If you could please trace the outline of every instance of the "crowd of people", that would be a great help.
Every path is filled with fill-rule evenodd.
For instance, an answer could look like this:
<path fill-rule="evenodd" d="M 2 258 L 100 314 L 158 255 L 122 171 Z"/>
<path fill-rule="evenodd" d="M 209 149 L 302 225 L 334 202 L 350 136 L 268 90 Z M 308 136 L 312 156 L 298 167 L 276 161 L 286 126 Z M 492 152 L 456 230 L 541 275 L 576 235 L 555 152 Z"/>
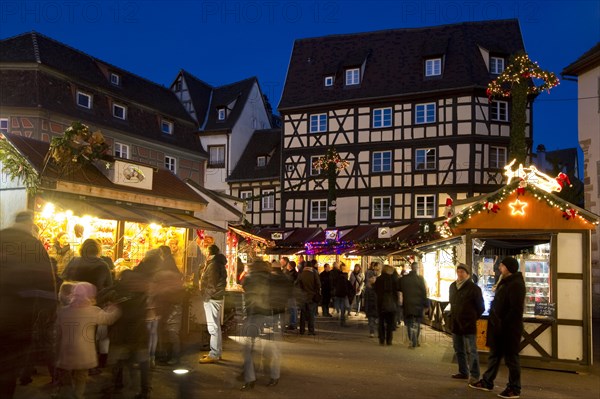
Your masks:
<path fill-rule="evenodd" d="M 92 238 L 85 239 L 76 255 L 59 237 L 49 254 L 39 239 L 32 212 L 24 211 L 17 214 L 14 225 L 0 232 L 1 266 L 0 283 L 0 399 L 13 397 L 18 379 L 22 385 L 30 382 L 33 365 L 40 361 L 47 366 L 57 397 L 84 398 L 87 377 L 101 368 L 110 368 L 112 378 L 105 390 L 110 394 L 124 389 L 126 376 L 139 373 L 140 387 L 136 399 L 149 398 L 152 388 L 152 369 L 158 360 L 174 366 L 180 362 L 181 348 L 182 303 L 184 299 L 183 276 L 177 267 L 168 245 L 148 251 L 139 265 L 116 274 L 109 258 L 103 257 L 101 242 Z M 237 273 L 243 288 L 244 310 L 244 358 L 241 391 L 253 389 L 257 379 L 253 358 L 258 349 L 269 374 L 268 388 L 276 386 L 280 380 L 281 357 L 280 344 L 284 332 L 299 330 L 299 334 L 317 335 L 315 319 L 320 305 L 322 317 L 336 317 L 343 328 L 351 312 L 364 312 L 368 321 L 369 337 L 377 337 L 380 345 L 392 345 L 394 331 L 404 321 L 411 350 L 418 347 L 422 318 L 429 305 L 424 279 L 418 273 L 418 262 L 412 262 L 409 271 L 399 273 L 392 265 L 372 262 L 364 273 L 358 263 L 351 272 L 343 262 L 326 263 L 319 274 L 317 261 L 299 258 L 297 264 L 285 256 L 270 263 L 260 259 L 252 260 L 244 273 Z M 525 287 L 517 259 L 506 257 L 500 265 L 501 276 L 489 315 L 488 344 L 491 349 L 487 370 L 481 377 L 476 344 L 477 322 L 484 310 L 481 290 L 470 277 L 471 272 L 467 264 L 457 264 L 457 280 L 450 286 L 451 326 L 459 371 L 451 378 L 469 380 L 470 388 L 491 391 L 502 357 L 509 369 L 509 382 L 499 397 L 518 398 L 521 390 L 518 346 L 521 335 Z M 199 364 L 218 363 L 222 358 L 222 326 L 227 275 L 227 259 L 216 245 L 206 247 L 206 262 L 199 267 L 197 286 L 204 306 L 211 350 L 199 358 Z"/>

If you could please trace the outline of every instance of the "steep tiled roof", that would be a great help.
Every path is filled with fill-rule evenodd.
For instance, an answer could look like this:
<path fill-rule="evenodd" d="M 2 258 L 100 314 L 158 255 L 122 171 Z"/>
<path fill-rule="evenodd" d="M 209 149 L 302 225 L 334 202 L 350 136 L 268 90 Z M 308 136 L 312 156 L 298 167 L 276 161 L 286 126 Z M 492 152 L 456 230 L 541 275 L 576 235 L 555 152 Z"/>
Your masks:
<path fill-rule="evenodd" d="M 9 141 L 31 164 L 38 172 L 44 172 L 43 176 L 49 179 L 59 179 L 83 185 L 110 189 L 129 192 L 133 194 L 150 195 L 165 198 L 175 198 L 180 200 L 206 204 L 207 202 L 190 187 L 175 175 L 169 171 L 161 168 L 155 169 L 153 180 L 152 190 L 148 190 L 132 187 L 125 187 L 121 185 L 117 185 L 113 183 L 93 165 L 84 165 L 79 173 L 75 173 L 67 177 L 58 175 L 53 169 L 49 168 L 44 169 L 44 160 L 49 148 L 49 143 L 21 136 L 10 134 L 4 135 Z"/>
<path fill-rule="evenodd" d="M 517 19 L 493 21 L 474 22 L 423 28 L 389 30 L 354 34 L 345 34 L 295 40 L 279 110 L 291 109 L 298 107 L 356 100 L 364 100 L 471 87 L 485 87 L 492 78 L 483 59 L 481 49 L 487 50 L 493 55 L 506 57 L 525 48 Z M 442 55 L 442 77 L 424 78 L 424 59 Z M 344 87 L 345 69 L 364 66 L 364 72 L 361 83 L 357 86 Z M 335 75 L 335 81 L 333 87 L 324 87 L 324 76 Z"/>
<path fill-rule="evenodd" d="M 169 89 L 138 76 L 36 32 L 32 32 L 9 38 L 0 40 L 0 63 L 15 65 L 2 71 L 2 106 L 34 106 L 62 113 L 77 119 L 108 126 L 148 138 L 185 148 L 202 152 L 202 148 L 195 136 L 195 123 L 174 94 Z M 94 110 L 89 110 L 74 106 L 73 84 L 79 88 L 89 90 L 94 96 Z M 137 107 L 128 111 L 128 121 L 122 121 L 112 117 L 109 98 L 123 102 L 127 105 L 131 103 L 139 104 L 148 108 Z M 164 135 L 160 132 L 158 117 L 173 119 L 175 123 L 174 136 Z M 40 64 L 67 77 L 63 78 L 58 75 L 52 75 L 42 70 L 30 71 L 18 66 L 30 63 Z M 113 85 L 110 81 L 110 72 L 120 76 L 120 85 Z"/>
<path fill-rule="evenodd" d="M 563 69 L 562 75 L 574 75 L 576 76 L 600 65 L 600 41 L 596 45 L 586 52 L 575 61 Z"/>
<path fill-rule="evenodd" d="M 212 98 L 208 112 L 208 116 L 203 131 L 220 130 L 227 130 L 232 129 L 240 116 L 252 88 L 257 81 L 256 77 L 252 77 L 247 79 L 226 85 L 213 88 Z M 217 108 L 220 107 L 228 107 L 226 120 L 218 121 Z M 258 101 L 263 101 L 261 97 Z"/>
<path fill-rule="evenodd" d="M 230 183 L 238 181 L 260 180 L 271 179 L 278 179 L 281 173 L 280 168 L 281 162 L 280 158 L 281 136 L 281 129 L 266 129 L 255 131 L 249 141 L 236 166 L 227 180 Z M 268 161 L 265 167 L 257 167 L 257 158 L 260 156 L 268 156 Z"/>

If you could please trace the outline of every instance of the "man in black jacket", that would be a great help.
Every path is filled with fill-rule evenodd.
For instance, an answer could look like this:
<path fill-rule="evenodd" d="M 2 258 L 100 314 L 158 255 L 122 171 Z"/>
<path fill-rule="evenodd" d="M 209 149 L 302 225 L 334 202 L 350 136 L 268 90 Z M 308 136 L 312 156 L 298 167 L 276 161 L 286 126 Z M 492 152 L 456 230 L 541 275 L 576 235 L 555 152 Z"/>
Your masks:
<path fill-rule="evenodd" d="M 210 352 L 199 359 L 199 363 L 216 363 L 221 359 L 222 349 L 222 337 L 221 324 L 227 275 L 226 265 L 227 261 L 226 257 L 221 253 L 219 248 L 214 244 L 208 247 L 208 259 L 205 267 L 200 276 L 200 294 L 204 301 L 204 306 L 207 323 L 207 328 L 210 335 Z"/>
<path fill-rule="evenodd" d="M 522 273 L 518 272 L 519 264 L 515 258 L 507 257 L 502 260 L 499 268 L 502 276 L 496 290 L 494 299 L 492 303 L 488 321 L 487 344 L 491 350 L 488 359 L 488 368 L 484 374 L 482 379 L 475 383 L 468 385 L 473 388 L 488 391 L 493 390 L 494 382 L 503 356 L 509 371 L 509 380 L 505 390 L 497 396 L 504 398 L 519 398 L 521 389 L 519 348 L 523 329 L 523 320 L 524 302 L 526 290 Z"/>
<path fill-rule="evenodd" d="M 428 306 L 426 287 L 423 277 L 417 274 L 418 266 L 417 262 L 411 263 L 411 271 L 405 276 L 400 279 L 400 287 L 403 298 L 403 312 L 409 340 L 409 348 L 413 349 L 419 346 L 420 326 L 424 311 Z"/>
<path fill-rule="evenodd" d="M 453 340 L 453 344 L 457 359 L 458 365 L 458 373 L 452 375 L 452 378 L 459 379 L 468 379 L 470 374 L 470 382 L 474 383 L 478 381 L 480 377 L 480 373 L 479 360 L 476 343 L 477 321 L 485 309 L 481 289 L 472 281 L 467 265 L 460 263 L 456 267 L 457 280 L 450 285 L 449 292 L 449 296 L 451 307 L 451 328 Z M 470 362 L 467 361 L 467 353 L 470 357 Z"/>

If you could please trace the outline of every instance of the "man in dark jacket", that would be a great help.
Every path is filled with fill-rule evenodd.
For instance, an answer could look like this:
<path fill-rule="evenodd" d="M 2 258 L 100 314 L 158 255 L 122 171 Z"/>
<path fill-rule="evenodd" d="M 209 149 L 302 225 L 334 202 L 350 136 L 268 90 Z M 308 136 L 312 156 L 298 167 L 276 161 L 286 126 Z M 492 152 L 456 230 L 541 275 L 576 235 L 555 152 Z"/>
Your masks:
<path fill-rule="evenodd" d="M 330 265 L 327 263 L 325 263 L 323 271 L 319 275 L 321 283 L 321 289 L 322 299 L 321 303 L 322 311 L 322 315 L 325 317 L 332 317 L 329 311 L 329 307 L 331 300 L 331 294 Z"/>
<path fill-rule="evenodd" d="M 374 284 L 374 288 L 376 295 L 379 323 L 378 328 L 380 345 L 392 345 L 393 337 L 393 332 L 396 326 L 395 319 L 398 299 L 399 283 L 398 274 L 391 265 L 387 264 L 383 268 L 381 275 L 377 277 Z"/>
<path fill-rule="evenodd" d="M 305 266 L 299 274 L 297 284 L 301 291 L 301 298 L 299 299 L 301 303 L 300 328 L 300 334 L 304 334 L 306 325 L 308 324 L 309 335 L 315 335 L 315 315 L 317 308 L 317 303 L 320 302 L 321 296 L 321 286 L 320 279 L 316 267 L 316 261 L 313 260 L 306 262 Z"/>
<path fill-rule="evenodd" d="M 226 265 L 227 261 L 226 257 L 222 254 L 217 246 L 214 244 L 208 247 L 208 256 L 206 265 L 201 274 L 200 281 L 200 294 L 203 299 L 208 331 L 210 335 L 210 352 L 199 359 L 199 363 L 213 363 L 217 362 L 221 359 L 222 349 L 222 339 L 221 322 L 223 309 L 227 275 Z"/>
<path fill-rule="evenodd" d="M 498 284 L 489 314 L 487 336 L 487 344 L 491 350 L 488 359 L 488 367 L 481 380 L 468 385 L 473 388 L 488 391 L 493 389 L 500 363 L 503 357 L 509 370 L 509 379 L 505 390 L 497 396 L 504 398 L 519 398 L 521 389 L 519 348 L 523 329 L 523 322 L 524 302 L 526 291 L 522 273 L 518 272 L 519 264 L 515 258 L 505 257 L 500 264 L 501 279 Z"/>
<path fill-rule="evenodd" d="M 400 279 L 400 287 L 403 298 L 403 312 L 409 340 L 409 348 L 414 348 L 419 345 L 420 327 L 424 309 L 427 307 L 427 300 L 425 283 L 423 277 L 417 274 L 418 264 L 416 261 L 411 264 L 411 271 L 405 276 Z"/>
<path fill-rule="evenodd" d="M 451 306 L 451 328 L 453 340 L 453 346 L 456 354 L 458 366 L 458 373 L 452 375 L 452 378 L 459 379 L 469 379 L 470 373 L 470 382 L 473 383 L 479 380 L 480 376 L 479 360 L 476 343 L 477 321 L 485 309 L 481 289 L 470 278 L 470 274 L 467 265 L 460 263 L 456 267 L 457 280 L 450 285 L 449 292 L 449 298 Z M 467 352 L 470 356 L 470 366 L 467 360 Z"/>
<path fill-rule="evenodd" d="M 32 334 L 35 328 L 35 321 L 39 319 L 53 319 L 56 311 L 57 299 L 54 275 L 50 259 L 42 243 L 37 237 L 37 228 L 34 223 L 33 212 L 25 211 L 17 213 L 13 226 L 0 231 L 0 398 L 12 398 L 16 387 L 17 374 L 32 343 Z"/>

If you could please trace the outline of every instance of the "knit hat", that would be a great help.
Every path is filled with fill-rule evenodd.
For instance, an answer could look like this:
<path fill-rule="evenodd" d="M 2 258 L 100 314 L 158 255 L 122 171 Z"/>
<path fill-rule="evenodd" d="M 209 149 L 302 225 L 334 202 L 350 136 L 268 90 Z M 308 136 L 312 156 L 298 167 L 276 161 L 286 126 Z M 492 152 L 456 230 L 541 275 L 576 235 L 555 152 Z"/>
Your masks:
<path fill-rule="evenodd" d="M 15 217 L 15 223 L 26 223 L 33 224 L 34 222 L 34 213 L 31 211 L 28 210 L 24 211 L 19 211 Z"/>
<path fill-rule="evenodd" d="M 208 247 L 208 251 L 209 255 L 215 255 L 219 253 L 220 253 L 220 249 L 215 245 L 213 244 Z"/>
<path fill-rule="evenodd" d="M 504 265 L 511 274 L 517 272 L 519 267 L 519 263 L 518 262 L 515 258 L 511 257 L 505 257 L 502 261 L 501 263 L 504 264 Z"/>
<path fill-rule="evenodd" d="M 463 269 L 467 274 L 471 274 L 470 273 L 469 269 L 467 265 L 463 263 L 459 263 L 456 267 L 457 271 L 459 269 Z"/>

